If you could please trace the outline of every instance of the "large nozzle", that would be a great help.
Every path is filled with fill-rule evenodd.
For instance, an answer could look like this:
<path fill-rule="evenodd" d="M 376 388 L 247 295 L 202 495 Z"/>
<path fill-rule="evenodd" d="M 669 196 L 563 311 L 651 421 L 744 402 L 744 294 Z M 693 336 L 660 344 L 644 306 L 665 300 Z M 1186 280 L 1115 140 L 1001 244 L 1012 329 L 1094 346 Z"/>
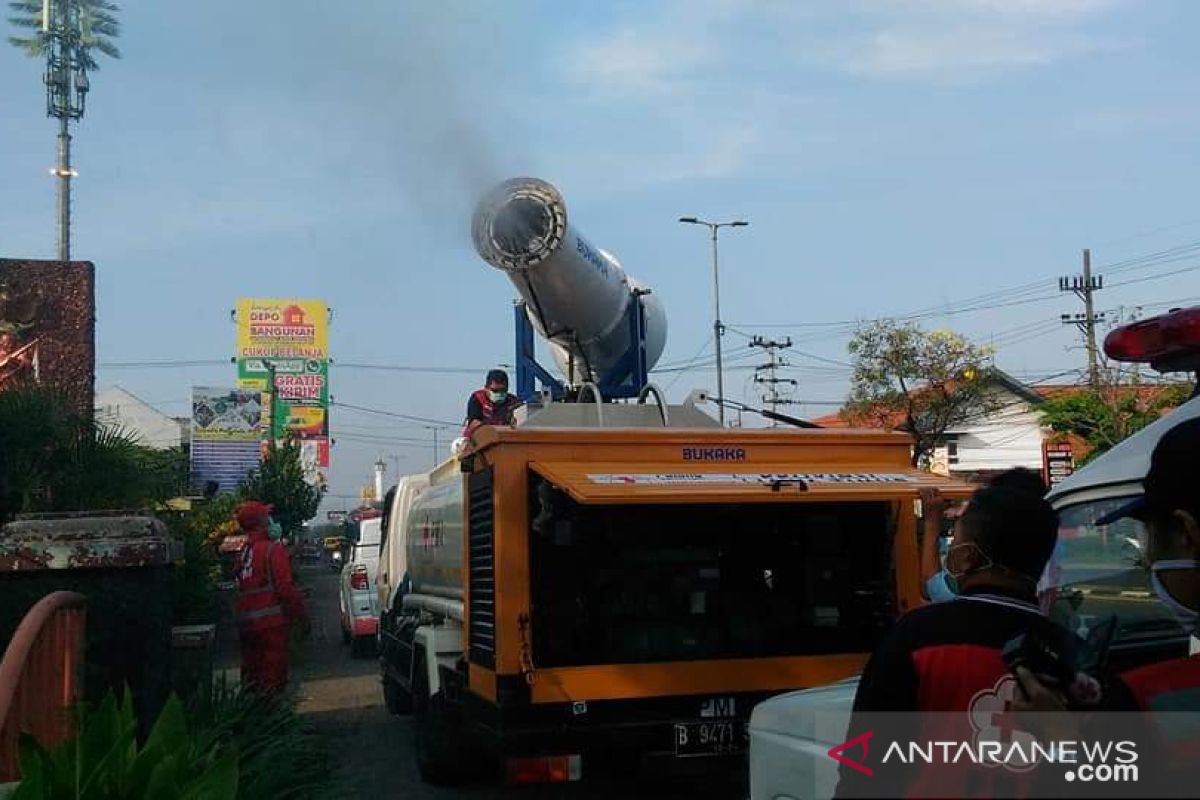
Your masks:
<path fill-rule="evenodd" d="M 474 214 L 472 232 L 477 251 L 484 260 L 496 267 L 507 270 L 528 269 L 544 260 L 561 246 L 566 234 L 566 208 L 562 196 L 550 183 L 532 178 L 515 178 L 504 182 L 490 192 L 480 201 Z"/>
<path fill-rule="evenodd" d="M 541 334 L 555 346 L 554 355 L 570 381 L 596 380 L 612 367 L 631 346 L 628 326 L 623 324 L 635 290 L 649 292 L 631 280 L 614 257 L 590 243 L 568 219 L 565 200 L 553 185 L 535 178 L 524 177 L 507 180 L 488 192 L 477 205 L 472 222 L 472 235 L 477 252 L 487 263 L 504 270 L 526 303 L 532 321 Z M 665 345 L 666 321 L 662 306 L 653 295 L 642 297 L 646 316 L 646 357 L 652 366 L 660 356 Z M 567 370 L 569 362 L 574 362 L 574 370 Z"/>

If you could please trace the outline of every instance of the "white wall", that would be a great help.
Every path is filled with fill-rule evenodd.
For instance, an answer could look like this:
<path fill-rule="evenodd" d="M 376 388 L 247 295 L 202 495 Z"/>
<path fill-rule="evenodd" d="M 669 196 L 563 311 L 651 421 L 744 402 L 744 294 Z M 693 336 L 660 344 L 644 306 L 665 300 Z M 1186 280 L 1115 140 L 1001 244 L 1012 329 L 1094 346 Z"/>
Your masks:
<path fill-rule="evenodd" d="M 183 440 L 183 428 L 179 423 L 120 387 L 115 387 L 98 392 L 95 401 L 96 420 L 107 426 L 117 427 L 137 437 L 141 445 L 158 449 L 165 449 L 182 446 Z"/>
<path fill-rule="evenodd" d="M 1026 400 L 1009 395 L 1010 400 L 1003 408 L 985 418 L 961 424 L 949 430 L 947 435 L 956 435 L 958 450 L 957 463 L 949 464 L 950 473 L 1005 469 L 1021 466 L 1040 471 L 1042 467 L 1042 451 L 1043 433 L 1037 414 Z M 939 448 L 938 455 L 944 458 L 945 448 Z"/>

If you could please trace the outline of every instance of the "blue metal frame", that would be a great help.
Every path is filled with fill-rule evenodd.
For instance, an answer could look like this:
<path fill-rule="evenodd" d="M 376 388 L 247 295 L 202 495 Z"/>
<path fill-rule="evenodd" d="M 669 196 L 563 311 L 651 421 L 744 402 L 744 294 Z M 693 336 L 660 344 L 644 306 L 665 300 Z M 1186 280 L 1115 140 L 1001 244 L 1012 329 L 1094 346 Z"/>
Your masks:
<path fill-rule="evenodd" d="M 525 402 L 529 402 L 537 396 L 536 383 L 540 381 L 544 389 L 549 390 L 554 400 L 562 400 L 566 393 L 565 386 L 536 361 L 534 330 L 523 302 L 519 302 L 514 305 L 516 352 L 516 394 Z"/>
<path fill-rule="evenodd" d="M 648 367 L 646 353 L 645 320 L 644 307 L 639 293 L 634 293 L 626 310 L 626 323 L 629 327 L 630 345 L 628 349 L 598 383 L 599 388 L 605 399 L 614 398 L 637 398 L 648 382 Z"/>
<path fill-rule="evenodd" d="M 648 366 L 646 353 L 645 314 L 640 294 L 635 293 L 627 307 L 625 323 L 629 328 L 631 346 L 597 384 L 604 399 L 637 398 L 648 383 Z M 548 390 L 555 401 L 563 400 L 566 395 L 566 386 L 536 361 L 534 330 L 523 302 L 514 304 L 516 351 L 516 394 L 527 403 L 537 395 L 537 384 Z"/>

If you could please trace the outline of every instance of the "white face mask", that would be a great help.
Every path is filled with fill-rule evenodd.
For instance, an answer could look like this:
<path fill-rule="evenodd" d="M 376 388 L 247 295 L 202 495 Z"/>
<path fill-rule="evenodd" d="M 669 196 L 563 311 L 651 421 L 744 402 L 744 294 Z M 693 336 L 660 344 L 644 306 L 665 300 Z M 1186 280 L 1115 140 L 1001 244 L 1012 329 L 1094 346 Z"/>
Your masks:
<path fill-rule="evenodd" d="M 1177 619 L 1186 631 L 1192 635 L 1200 631 L 1200 610 L 1190 608 L 1181 603 L 1168 591 L 1159 578 L 1159 572 L 1190 570 L 1200 569 L 1200 560 L 1194 559 L 1171 559 L 1157 561 L 1151 564 L 1151 589 L 1158 598 Z"/>

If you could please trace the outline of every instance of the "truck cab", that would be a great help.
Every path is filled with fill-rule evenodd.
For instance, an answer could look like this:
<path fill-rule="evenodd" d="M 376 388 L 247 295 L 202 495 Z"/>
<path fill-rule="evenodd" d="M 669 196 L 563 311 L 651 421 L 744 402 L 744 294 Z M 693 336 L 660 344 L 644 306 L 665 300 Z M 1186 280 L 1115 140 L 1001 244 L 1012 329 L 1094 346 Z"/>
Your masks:
<path fill-rule="evenodd" d="M 721 428 L 694 408 L 670 407 L 670 418 L 684 426 L 653 424 L 647 408 L 607 405 L 589 427 L 587 405 L 550 406 L 515 429 L 482 429 L 469 458 L 453 460 L 397 489 L 381 560 L 380 590 L 388 595 L 380 633 L 385 697 L 392 712 L 416 714 L 418 766 L 428 781 L 449 782 L 469 774 L 469 764 L 494 763 L 513 782 L 568 781 L 628 764 L 745 769 L 746 722 L 755 703 L 780 692 L 830 683 L 858 673 L 878 636 L 897 615 L 921 602 L 914 505 L 920 488 L 934 485 L 950 496 L 966 496 L 969 486 L 910 468 L 907 436 L 873 431 Z"/>

